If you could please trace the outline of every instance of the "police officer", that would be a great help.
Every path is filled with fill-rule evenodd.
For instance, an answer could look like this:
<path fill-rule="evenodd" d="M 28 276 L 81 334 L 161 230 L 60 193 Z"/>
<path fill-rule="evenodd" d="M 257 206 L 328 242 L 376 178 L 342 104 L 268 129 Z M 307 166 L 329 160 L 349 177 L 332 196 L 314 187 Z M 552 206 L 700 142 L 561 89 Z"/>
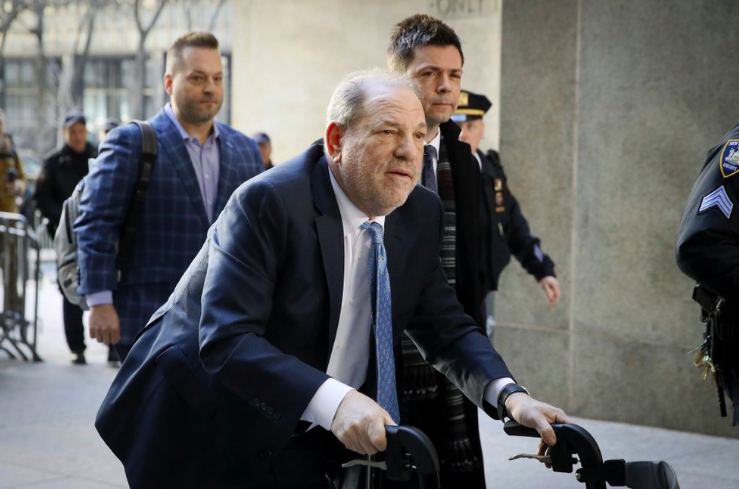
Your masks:
<path fill-rule="evenodd" d="M 97 151 L 87 140 L 86 119 L 82 113 L 75 111 L 66 115 L 63 128 L 64 146 L 49 155 L 45 161 L 42 171 L 38 179 L 34 198 L 41 213 L 48 221 L 48 229 L 53 237 L 60 220 L 64 201 L 69 197 L 80 180 L 86 176 L 89 170 L 88 159 L 97 157 Z M 65 332 L 68 344 L 74 356 L 73 363 L 86 364 L 84 353 L 86 346 L 84 340 L 83 313 L 81 309 L 64 298 L 63 313 Z"/>
<path fill-rule="evenodd" d="M 483 258 L 484 268 L 482 283 L 487 291 L 497 291 L 499 276 L 513 254 L 526 270 L 535 277 L 543 290 L 550 305 L 555 306 L 560 298 L 560 286 L 554 272 L 554 263 L 541 249 L 539 239 L 531 234 L 528 223 L 523 215 L 519 204 L 511 192 L 498 153 L 493 150 L 483 153 L 479 148 L 485 129 L 483 117 L 492 105 L 486 96 L 462 90 L 457 110 L 452 118 L 462 129 L 459 139 L 470 144 L 473 154 L 480 165 L 483 183 L 483 191 L 486 210 L 484 215 L 490 230 L 486 237 L 486 253 Z"/>
<path fill-rule="evenodd" d="M 720 320 L 721 326 L 727 327 L 726 335 L 722 335 L 724 342 L 715 346 L 730 354 L 725 356 L 724 371 L 725 391 L 734 402 L 733 425 L 739 425 L 739 343 L 736 320 L 739 301 L 739 217 L 733 208 L 739 200 L 739 124 L 723 137 L 721 143 L 709 150 L 707 158 L 689 197 L 680 222 L 676 242 L 676 257 L 679 268 L 687 275 L 696 281 L 712 295 L 725 299 Z"/>

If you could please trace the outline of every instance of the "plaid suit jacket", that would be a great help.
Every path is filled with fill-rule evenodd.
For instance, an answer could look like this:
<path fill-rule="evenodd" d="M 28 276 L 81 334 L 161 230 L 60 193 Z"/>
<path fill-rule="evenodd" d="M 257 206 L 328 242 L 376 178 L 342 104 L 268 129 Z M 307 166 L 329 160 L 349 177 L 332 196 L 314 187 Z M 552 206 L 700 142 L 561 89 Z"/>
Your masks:
<path fill-rule="evenodd" d="M 149 318 L 166 300 L 180 278 L 205 241 L 209 223 L 191 159 L 177 128 L 162 110 L 149 121 L 156 130 L 158 141 L 158 153 L 143 214 L 137 231 L 135 246 L 122 265 L 120 281 L 116 270 L 116 250 L 120 231 L 128 215 L 137 181 L 141 149 L 141 132 L 136 125 L 126 125 L 113 130 L 101 144 L 99 157 L 91 164 L 90 172 L 86 179 L 80 206 L 80 215 L 74 225 L 78 240 L 78 261 L 80 269 L 79 293 L 83 295 L 105 290 L 114 291 L 114 303 L 121 322 L 121 343 L 131 345 L 137 332 L 146 324 Z M 235 188 L 264 169 L 255 141 L 223 124 L 216 122 L 219 131 L 220 171 L 214 216 L 219 215 Z"/>

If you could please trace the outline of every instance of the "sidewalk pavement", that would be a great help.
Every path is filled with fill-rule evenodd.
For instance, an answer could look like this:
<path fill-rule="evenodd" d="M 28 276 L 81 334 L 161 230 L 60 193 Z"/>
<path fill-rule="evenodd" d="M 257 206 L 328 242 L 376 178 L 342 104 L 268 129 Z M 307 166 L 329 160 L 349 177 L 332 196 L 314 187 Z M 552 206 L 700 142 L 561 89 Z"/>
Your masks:
<path fill-rule="evenodd" d="M 0 488 L 67 489 L 97 489 L 127 486 L 122 467 L 96 433 L 93 424 L 96 412 L 118 369 L 106 366 L 107 348 L 88 339 L 87 366 L 72 365 L 65 342 L 61 314 L 61 298 L 54 284 L 46 278 L 41 289 L 39 306 L 42 323 L 39 339 L 39 351 L 44 363 L 27 363 L 10 359 L 0 350 Z M 604 459 L 649 460 L 665 460 L 675 468 L 682 489 L 739 489 L 739 440 L 578 418 L 575 422 L 587 429 L 599 443 Z M 507 437 L 503 432 L 501 424 L 482 415 L 480 423 L 489 488 L 577 489 L 586 487 L 576 481 L 573 474 L 552 473 L 538 462 L 530 460 L 507 461 L 509 457 L 522 452 L 533 453 L 538 447 L 535 439 Z M 44 269 L 47 278 L 54 273 Z"/>

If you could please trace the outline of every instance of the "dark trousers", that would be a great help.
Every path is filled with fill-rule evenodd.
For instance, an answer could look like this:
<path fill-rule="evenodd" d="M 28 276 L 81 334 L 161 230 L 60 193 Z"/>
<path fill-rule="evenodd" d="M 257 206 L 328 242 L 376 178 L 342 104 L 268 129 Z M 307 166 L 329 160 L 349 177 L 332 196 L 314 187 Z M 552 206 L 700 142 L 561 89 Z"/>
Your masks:
<path fill-rule="evenodd" d="M 22 315 L 24 311 L 22 297 L 18 290 L 18 273 L 17 252 L 18 248 L 17 243 L 12 236 L 7 236 L 0 234 L 0 271 L 2 271 L 4 296 L 3 312 L 10 313 L 19 313 Z"/>
<path fill-rule="evenodd" d="M 86 348 L 84 337 L 83 314 L 83 310 L 70 302 L 63 295 L 63 317 L 65 334 L 68 345 L 70 349 L 73 353 L 82 353 Z"/>

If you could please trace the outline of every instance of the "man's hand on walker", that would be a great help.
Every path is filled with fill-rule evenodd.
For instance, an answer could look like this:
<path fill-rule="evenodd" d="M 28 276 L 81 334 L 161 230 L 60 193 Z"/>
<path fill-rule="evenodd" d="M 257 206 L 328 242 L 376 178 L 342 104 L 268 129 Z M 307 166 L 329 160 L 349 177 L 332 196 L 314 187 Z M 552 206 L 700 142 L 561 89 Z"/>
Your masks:
<path fill-rule="evenodd" d="M 374 454 L 387 448 L 387 441 L 385 431 L 385 425 L 396 425 L 389 414 L 374 401 L 370 398 L 356 391 L 356 389 L 348 392 L 340 404 L 331 426 L 331 432 L 349 449 L 361 454 Z"/>
<path fill-rule="evenodd" d="M 565 412 L 559 408 L 550 405 L 537 400 L 524 393 L 513 393 L 507 397 L 505 402 L 506 410 L 514 420 L 525 426 L 536 429 L 542 439 L 543 444 L 539 448 L 539 454 L 543 455 L 547 445 L 550 447 L 556 444 L 556 437 L 550 424 L 557 423 L 569 423 L 570 421 Z"/>

